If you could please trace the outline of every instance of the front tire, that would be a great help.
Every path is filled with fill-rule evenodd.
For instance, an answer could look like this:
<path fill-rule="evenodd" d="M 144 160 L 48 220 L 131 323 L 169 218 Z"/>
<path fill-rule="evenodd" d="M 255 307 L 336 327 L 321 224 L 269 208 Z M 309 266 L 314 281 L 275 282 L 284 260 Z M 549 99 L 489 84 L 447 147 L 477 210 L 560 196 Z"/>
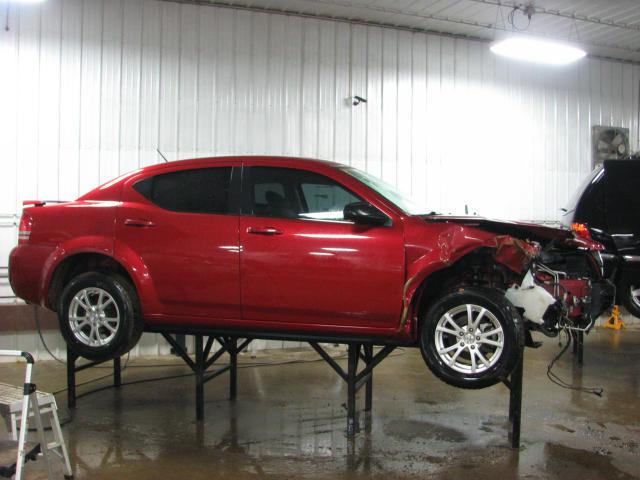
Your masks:
<path fill-rule="evenodd" d="M 524 328 L 522 318 L 510 302 L 505 298 L 503 293 L 497 290 L 480 288 L 468 288 L 449 293 L 435 302 L 428 310 L 422 321 L 420 339 L 420 349 L 427 366 L 439 378 L 452 386 L 468 389 L 477 389 L 489 387 L 507 378 L 515 366 L 521 354 L 524 343 Z"/>
<path fill-rule="evenodd" d="M 60 298 L 60 304 L 58 309 L 61 332 L 69 348 L 76 354 L 91 360 L 100 361 L 118 357 L 128 352 L 138 342 L 143 330 L 143 322 L 137 295 L 132 285 L 124 277 L 112 273 L 88 272 L 79 275 L 71 280 L 64 288 Z"/>

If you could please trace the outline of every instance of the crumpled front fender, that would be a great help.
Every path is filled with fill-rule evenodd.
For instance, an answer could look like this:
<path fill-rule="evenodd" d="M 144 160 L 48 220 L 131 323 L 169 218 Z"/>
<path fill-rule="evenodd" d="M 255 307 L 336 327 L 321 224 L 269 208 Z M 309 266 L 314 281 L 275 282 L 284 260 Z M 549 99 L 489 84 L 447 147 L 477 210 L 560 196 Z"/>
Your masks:
<path fill-rule="evenodd" d="M 508 235 L 499 235 L 474 228 L 452 223 L 433 223 L 407 234 L 407 277 L 403 292 L 403 312 L 399 330 L 408 335 L 415 334 L 414 324 L 417 319 L 416 296 L 424 282 L 437 271 L 450 267 L 467 255 L 479 249 L 486 249 L 491 252 L 494 260 L 515 273 L 520 274 L 525 272 L 533 260 L 540 253 L 540 246 Z"/>

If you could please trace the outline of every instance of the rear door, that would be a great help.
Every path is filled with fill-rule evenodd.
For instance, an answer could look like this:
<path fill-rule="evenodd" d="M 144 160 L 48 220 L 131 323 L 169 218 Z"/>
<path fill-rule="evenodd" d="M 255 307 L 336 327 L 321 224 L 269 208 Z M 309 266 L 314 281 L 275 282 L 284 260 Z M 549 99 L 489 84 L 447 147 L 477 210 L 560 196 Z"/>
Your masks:
<path fill-rule="evenodd" d="M 243 173 L 243 215 L 240 221 L 243 319 L 282 323 L 294 328 L 335 331 L 337 327 L 394 328 L 400 318 L 404 268 L 404 243 L 401 223 L 389 221 L 389 225 L 373 227 L 356 225 L 343 219 L 343 209 L 346 204 L 362 200 L 359 196 L 328 176 L 300 169 L 265 166 L 245 167 Z"/>
<path fill-rule="evenodd" d="M 234 190 L 239 191 L 239 162 L 218 163 L 200 168 L 185 168 L 140 179 L 132 179 L 123 186 L 123 203 L 118 216 L 116 237 L 125 247 L 133 250 L 142 260 L 147 269 L 157 297 L 157 310 L 144 314 L 159 314 L 173 317 L 194 316 L 212 319 L 240 319 L 238 210 L 239 206 Z"/>

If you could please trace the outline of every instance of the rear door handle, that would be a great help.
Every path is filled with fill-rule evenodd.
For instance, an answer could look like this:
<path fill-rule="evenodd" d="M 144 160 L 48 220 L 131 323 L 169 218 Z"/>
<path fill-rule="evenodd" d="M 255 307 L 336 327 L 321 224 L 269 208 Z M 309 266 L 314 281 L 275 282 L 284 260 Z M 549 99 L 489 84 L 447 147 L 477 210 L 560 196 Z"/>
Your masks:
<path fill-rule="evenodd" d="M 146 228 L 152 227 L 156 226 L 156 223 L 152 221 L 148 220 L 138 219 L 127 219 L 124 221 L 124 225 L 129 227 Z"/>
<path fill-rule="evenodd" d="M 284 232 L 282 231 L 272 227 L 250 227 L 248 228 L 247 229 L 247 233 L 251 234 L 262 235 L 280 235 Z"/>

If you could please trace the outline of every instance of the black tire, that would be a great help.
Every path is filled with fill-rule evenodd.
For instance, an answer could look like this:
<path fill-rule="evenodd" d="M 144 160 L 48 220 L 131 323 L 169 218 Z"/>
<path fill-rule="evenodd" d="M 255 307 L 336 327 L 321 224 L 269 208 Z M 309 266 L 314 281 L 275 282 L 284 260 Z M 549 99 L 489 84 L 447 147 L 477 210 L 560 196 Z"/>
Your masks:
<path fill-rule="evenodd" d="M 519 313 L 499 290 L 480 288 L 467 288 L 452 292 L 437 300 L 430 306 L 422 320 L 420 335 L 420 350 L 429 369 L 439 378 L 452 386 L 468 389 L 477 389 L 489 387 L 506 379 L 515 367 L 524 346 L 524 323 Z M 468 305 L 472 306 L 471 318 L 479 322 L 475 331 L 467 331 L 474 325 L 468 326 Z M 452 325 L 445 316 L 447 313 L 456 326 Z M 440 322 L 440 327 L 456 334 L 437 329 Z M 478 321 L 482 308 L 486 310 Z M 495 344 L 489 345 L 488 340 Z"/>
<path fill-rule="evenodd" d="M 91 360 L 100 361 L 118 357 L 130 351 L 137 343 L 143 331 L 144 324 L 136 291 L 127 279 L 114 273 L 88 272 L 75 277 L 63 289 L 60 299 L 58 314 L 61 332 L 69 348 L 76 354 Z M 96 311 L 91 311 L 84 306 L 96 306 Z M 98 304 L 105 305 L 98 309 Z M 104 316 L 100 317 L 101 310 Z M 75 320 L 71 319 L 70 314 Z"/>
<path fill-rule="evenodd" d="M 617 290 L 617 295 L 620 303 L 625 307 L 628 312 L 637 318 L 640 318 L 640 296 L 634 296 L 633 291 L 639 289 L 640 289 L 640 279 L 635 279 L 630 276 L 625 276 L 619 283 Z"/>

